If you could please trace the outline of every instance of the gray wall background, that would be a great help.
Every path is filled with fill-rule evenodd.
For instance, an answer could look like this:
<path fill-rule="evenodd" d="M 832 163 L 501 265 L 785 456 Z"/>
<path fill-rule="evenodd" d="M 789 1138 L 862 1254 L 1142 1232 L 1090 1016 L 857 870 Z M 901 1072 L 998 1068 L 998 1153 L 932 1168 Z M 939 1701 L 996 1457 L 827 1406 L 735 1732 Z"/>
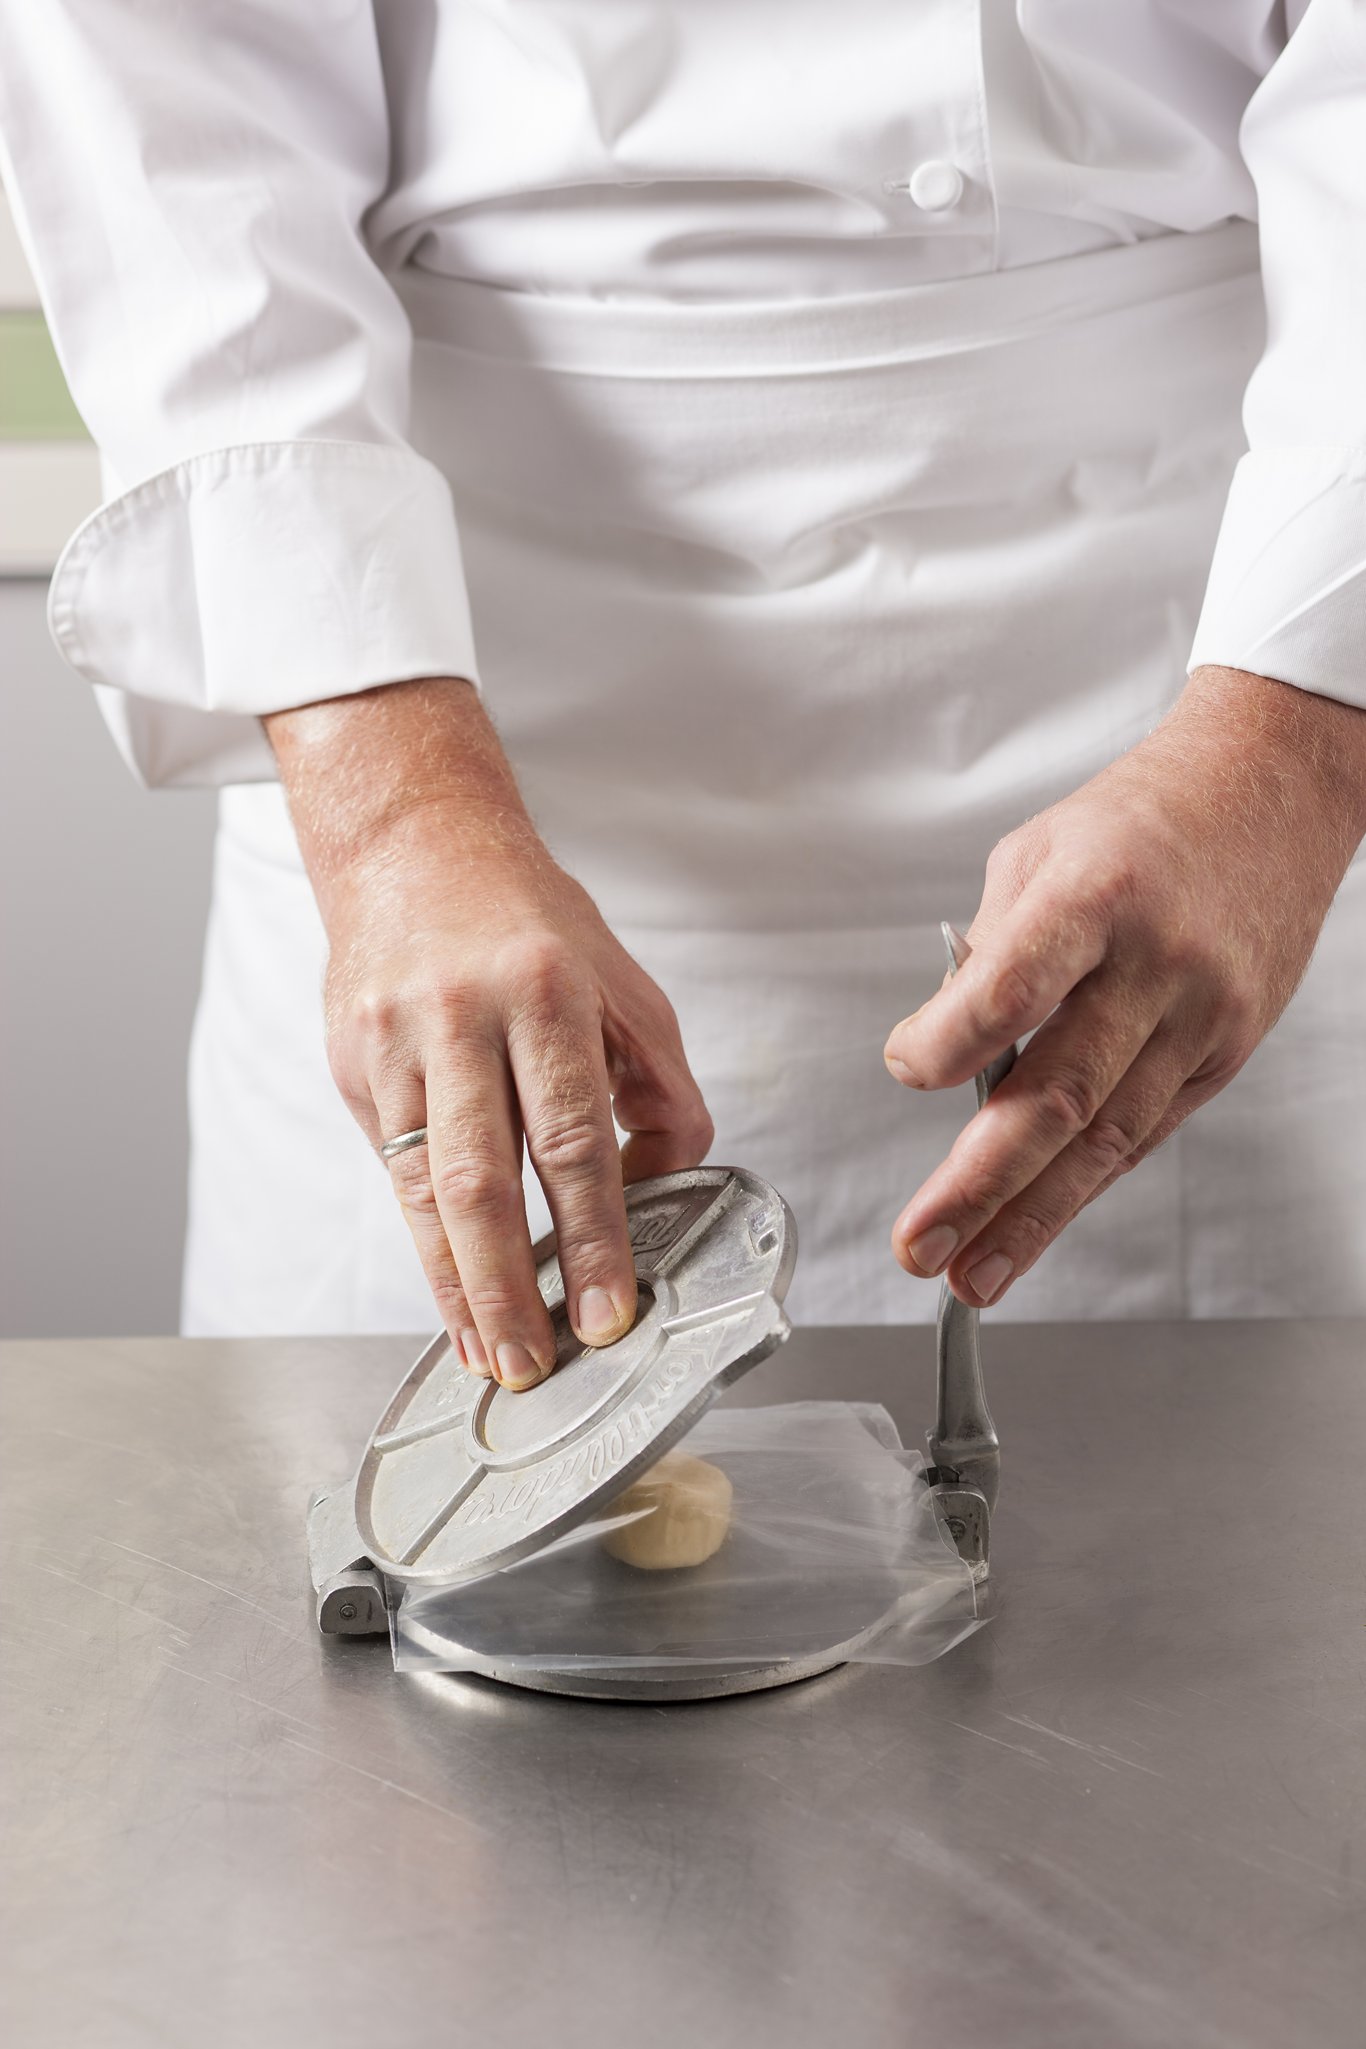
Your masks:
<path fill-rule="evenodd" d="M 214 803 L 210 792 L 145 792 L 124 768 L 86 686 L 67 669 L 47 639 L 43 582 L 0 581 L 0 1253 L 0 1336 L 160 1334 L 176 1330 L 187 1145 L 185 1068 L 208 896 Z"/>

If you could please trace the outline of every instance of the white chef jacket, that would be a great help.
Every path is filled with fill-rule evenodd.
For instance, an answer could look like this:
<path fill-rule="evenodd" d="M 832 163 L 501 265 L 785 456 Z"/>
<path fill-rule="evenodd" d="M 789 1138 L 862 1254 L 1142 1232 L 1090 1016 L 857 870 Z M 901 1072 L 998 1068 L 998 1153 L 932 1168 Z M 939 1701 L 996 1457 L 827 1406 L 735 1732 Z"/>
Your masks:
<path fill-rule="evenodd" d="M 134 10 L 99 0 L 1 0 L 0 161 L 74 395 L 103 454 L 111 500 L 72 539 L 51 588 L 51 625 L 70 664 L 95 684 L 130 764 L 153 785 L 266 779 L 274 773 L 259 714 L 420 674 L 478 675 L 456 516 L 443 476 L 408 439 L 410 333 L 392 277 L 405 266 L 529 292 L 704 300 L 824 295 L 977 274 L 1242 216 L 1260 218 L 1270 342 L 1246 394 L 1247 453 L 1234 480 L 1190 662 L 1224 662 L 1366 706 L 1366 3 L 1354 0 L 844 0 L 425 0 L 146 0 Z"/>

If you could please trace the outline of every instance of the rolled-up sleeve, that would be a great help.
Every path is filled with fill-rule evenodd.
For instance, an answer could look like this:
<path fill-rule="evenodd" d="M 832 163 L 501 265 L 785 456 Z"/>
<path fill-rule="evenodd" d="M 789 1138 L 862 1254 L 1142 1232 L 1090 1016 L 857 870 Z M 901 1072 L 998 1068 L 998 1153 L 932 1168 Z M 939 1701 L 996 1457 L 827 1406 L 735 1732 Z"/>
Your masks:
<path fill-rule="evenodd" d="M 426 674 L 477 675 L 458 533 L 446 480 L 406 442 L 411 337 L 402 307 L 364 242 L 364 215 L 384 190 L 390 153 L 386 102 L 370 0 L 149 0 L 133 8 L 98 0 L 1 0 L 0 162 L 73 396 L 100 450 L 109 499 L 71 538 L 51 582 L 50 624 L 67 660 L 116 704 L 115 731 L 137 771 L 150 783 L 250 780 L 274 773 L 260 714 Z"/>
<path fill-rule="evenodd" d="M 1366 5 L 1363 0 L 1311 0 L 1289 8 L 1290 39 L 1248 106 L 1242 129 L 1242 148 L 1257 189 L 1268 330 L 1266 350 L 1247 388 L 1244 413 L 1248 449 L 1234 475 L 1189 665 L 1220 664 L 1268 676 L 1366 707 Z"/>

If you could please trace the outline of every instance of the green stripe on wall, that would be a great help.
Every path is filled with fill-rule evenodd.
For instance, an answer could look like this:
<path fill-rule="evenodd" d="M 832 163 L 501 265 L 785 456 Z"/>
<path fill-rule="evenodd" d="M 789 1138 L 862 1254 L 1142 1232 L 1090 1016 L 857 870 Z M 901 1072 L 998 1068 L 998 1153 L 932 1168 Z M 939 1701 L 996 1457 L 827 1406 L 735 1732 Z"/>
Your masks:
<path fill-rule="evenodd" d="M 70 397 L 42 315 L 37 312 L 0 312 L 0 439 L 53 441 L 87 438 L 85 429 Z"/>

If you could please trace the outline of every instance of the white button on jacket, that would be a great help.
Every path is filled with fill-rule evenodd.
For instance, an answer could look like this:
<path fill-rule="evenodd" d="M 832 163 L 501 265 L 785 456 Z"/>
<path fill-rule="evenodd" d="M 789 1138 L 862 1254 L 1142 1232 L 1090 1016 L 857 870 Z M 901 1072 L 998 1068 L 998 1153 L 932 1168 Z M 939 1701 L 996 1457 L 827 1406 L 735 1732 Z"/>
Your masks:
<path fill-rule="evenodd" d="M 1259 213 L 1271 339 L 1246 396 L 1250 450 L 1234 481 L 1193 654 L 1366 703 L 1366 11 L 1360 0 L 1113 0 L 1089 9 L 1058 0 L 981 7 L 970 0 L 745 0 L 705 7 L 692 0 L 440 0 L 423 11 L 381 0 L 245 0 L 233 7 L 0 0 L 3 166 L 74 393 L 104 456 L 111 501 L 75 538 L 53 584 L 51 620 L 68 660 L 105 690 L 126 754 L 150 783 L 270 777 L 257 713 L 426 671 L 477 672 L 456 520 L 444 480 L 408 439 L 410 332 L 394 277 L 414 269 L 536 291 L 691 301 L 846 292 L 977 274 Z"/>
<path fill-rule="evenodd" d="M 923 210 L 930 212 L 943 211 L 956 206 L 963 195 L 965 181 L 956 166 L 943 160 L 932 159 L 917 166 L 910 179 L 908 189 L 911 200 Z"/>

